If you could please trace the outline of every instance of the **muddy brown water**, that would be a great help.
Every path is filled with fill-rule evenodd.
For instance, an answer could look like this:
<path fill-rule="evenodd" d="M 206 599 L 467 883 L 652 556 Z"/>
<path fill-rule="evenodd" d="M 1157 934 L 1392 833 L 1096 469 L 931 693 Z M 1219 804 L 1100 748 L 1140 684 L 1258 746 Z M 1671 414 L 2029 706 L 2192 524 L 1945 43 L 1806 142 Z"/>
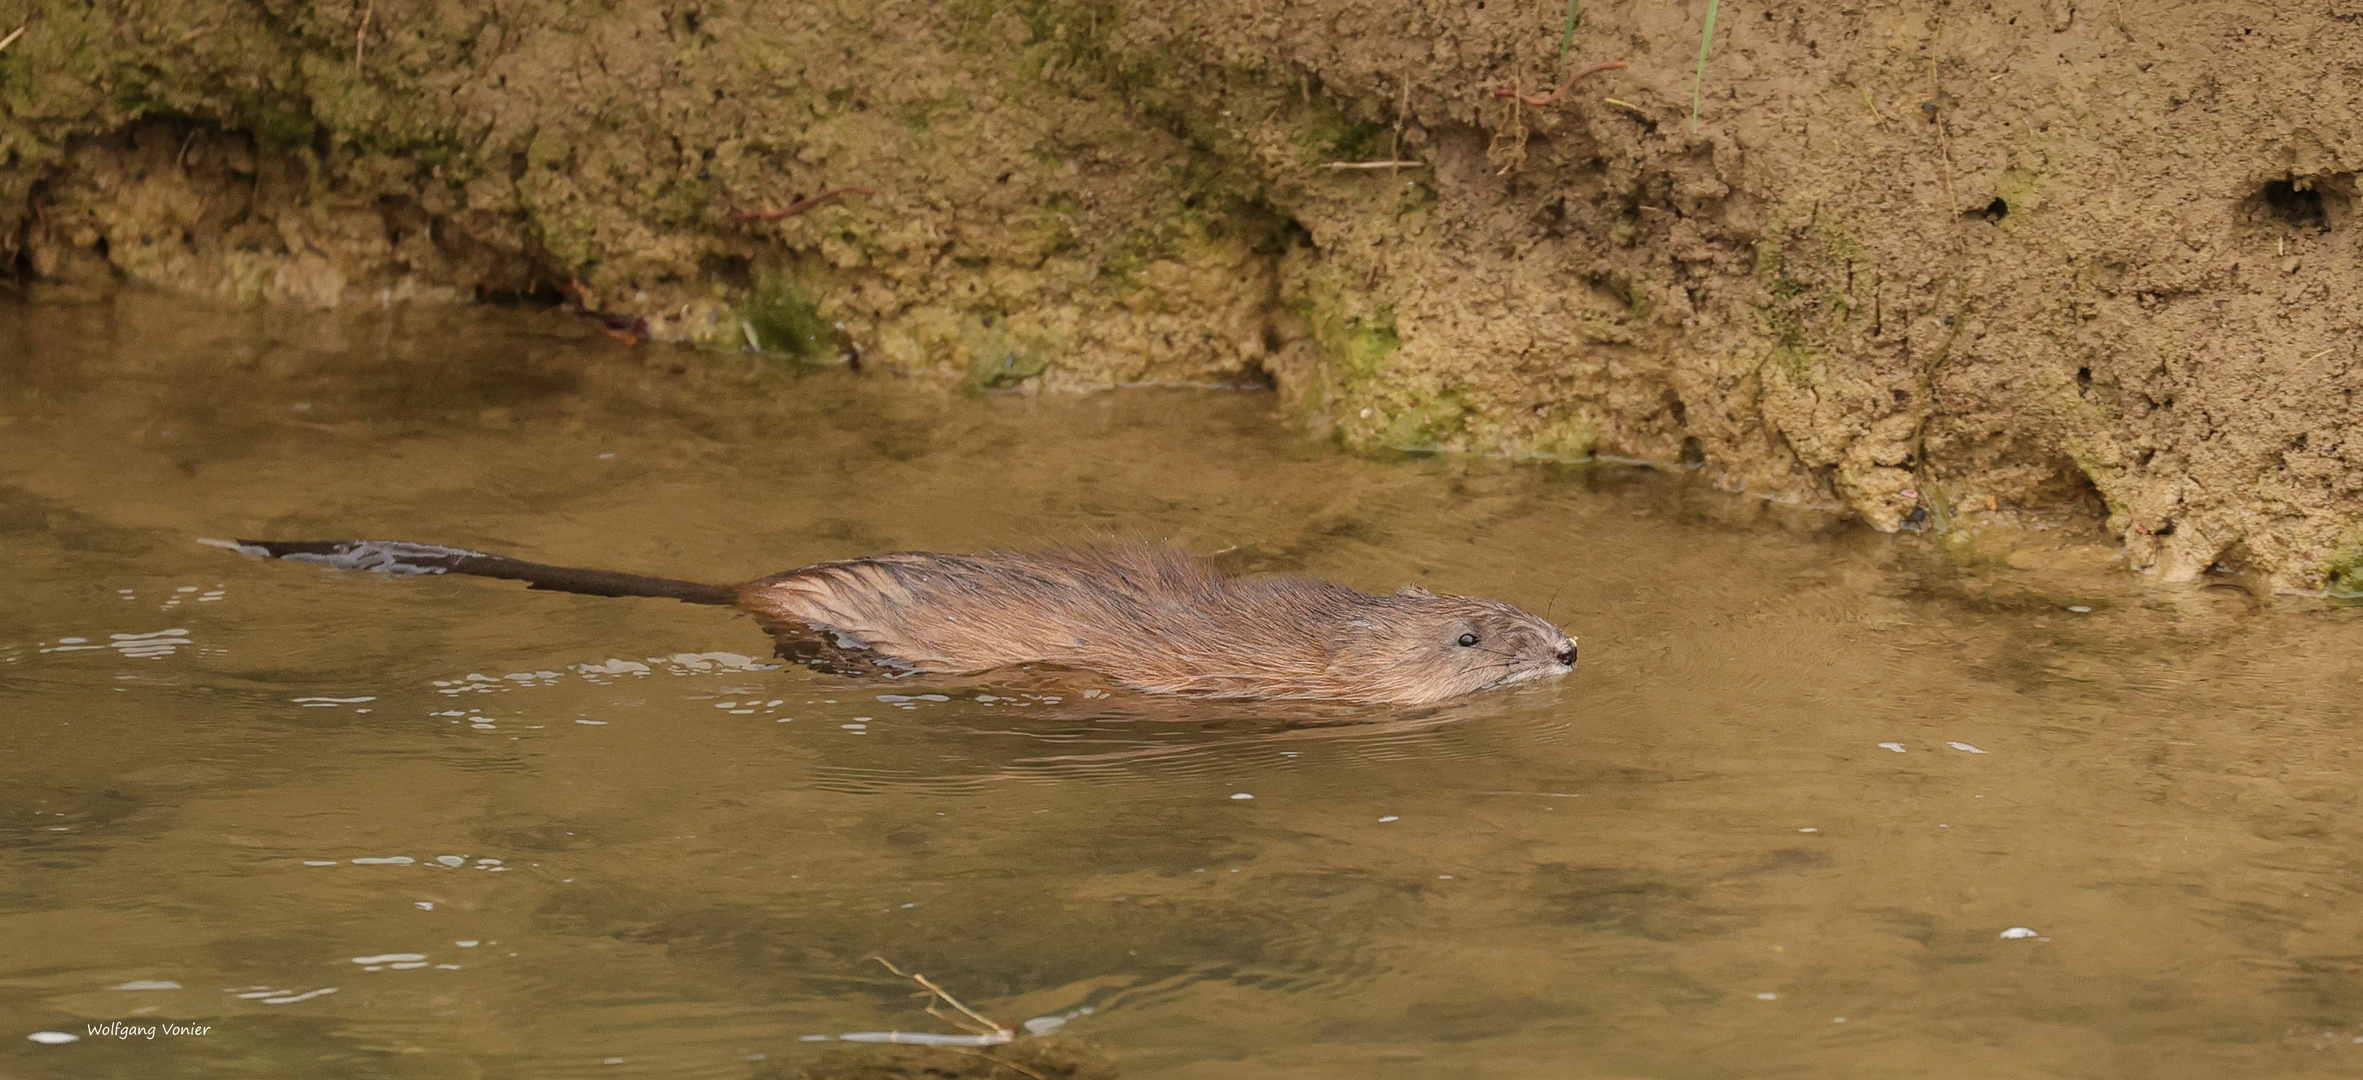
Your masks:
<path fill-rule="evenodd" d="M 1072 399 L 963 396 L 890 380 L 768 370 L 737 357 L 625 349 L 550 313 L 481 309 L 326 316 L 212 311 L 135 293 L 101 304 L 0 307 L 0 895 L 0 1075 L 789 1077 L 848 1031 L 943 1029 L 870 954 L 925 973 L 999 1019 L 1061 1018 L 1137 1077 L 2330 1077 L 2363 1071 L 2363 810 L 2356 771 L 2363 611 L 2332 602 L 2257 596 L 2238 581 L 2171 587 L 2113 570 L 2071 521 L 2015 539 L 2015 553 L 1862 529 L 1639 470 L 1349 458 L 1284 431 L 1261 394 L 1163 389 Z M 1106 536 L 1165 535 L 1242 568 L 1310 571 L 1374 589 L 1411 582 L 1544 608 L 1582 637 L 1584 666 L 1568 681 L 1421 710 L 1332 710 L 1154 700 L 1048 672 L 877 686 L 773 666 L 748 619 L 678 603 L 541 595 L 487 580 L 391 579 L 240 560 L 198 536 L 395 536 L 687 577 L 726 580 L 888 547 L 964 550 Z"/>

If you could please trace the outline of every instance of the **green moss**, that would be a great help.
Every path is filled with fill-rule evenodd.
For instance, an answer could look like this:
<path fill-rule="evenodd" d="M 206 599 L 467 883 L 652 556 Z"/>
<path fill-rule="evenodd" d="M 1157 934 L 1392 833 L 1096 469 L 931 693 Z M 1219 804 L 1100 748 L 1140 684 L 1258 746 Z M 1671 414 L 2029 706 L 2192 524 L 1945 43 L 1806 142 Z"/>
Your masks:
<path fill-rule="evenodd" d="M 1407 403 L 1368 405 L 1373 417 L 1347 428 L 1350 444 L 1404 451 L 1432 451 L 1440 448 L 1463 431 L 1473 408 L 1458 388 L 1447 388 L 1431 396 L 1418 397 Z"/>
<path fill-rule="evenodd" d="M 1639 219 L 1636 213 L 1628 211 L 1619 215 L 1611 225 L 1609 235 L 1611 242 L 1620 247 L 1631 247 L 1639 234 Z"/>
<path fill-rule="evenodd" d="M 1001 390 L 1018 388 L 1026 379 L 1043 374 L 1049 367 L 1047 358 L 1041 354 L 1029 352 L 1004 343 L 1004 347 L 980 351 L 972 358 L 967 375 L 968 385 L 980 390 Z"/>
<path fill-rule="evenodd" d="M 1589 423 L 1577 418 L 1565 418 L 1553 422 L 1527 440 L 1526 455 L 1554 462 L 1565 463 L 1587 462 L 1593 458 L 1599 439 L 1599 432 Z"/>
<path fill-rule="evenodd" d="M 835 326 L 821 315 L 817 301 L 800 287 L 788 273 L 774 271 L 759 277 L 741 313 L 745 323 L 750 329 L 753 344 L 761 351 L 781 354 L 800 360 L 823 359 L 836 340 Z"/>
<path fill-rule="evenodd" d="M 285 151 L 311 145 L 319 133 L 319 127 L 307 109 L 297 103 L 273 100 L 256 101 L 243 119 L 259 143 L 266 148 Z"/>
<path fill-rule="evenodd" d="M 1026 259 L 1031 266 L 1038 266 L 1048 257 L 1075 248 L 1077 240 L 1073 219 L 1063 215 L 1048 213 L 1040 213 L 1020 218 L 1011 224 L 1013 252 Z"/>
<path fill-rule="evenodd" d="M 1165 250 L 1163 238 L 1155 233 L 1143 232 L 1132 232 L 1117 238 L 1109 247 L 1099 263 L 1099 273 L 1113 285 L 1129 285 L 1143 267 L 1160 256 Z"/>
<path fill-rule="evenodd" d="M 2046 202 L 2037 178 L 2030 174 L 2014 170 L 2005 173 L 1998 185 L 1995 194 L 2004 201 L 2008 214 L 1999 224 L 2014 228 L 2025 224 L 2026 215 L 2041 208 Z"/>
<path fill-rule="evenodd" d="M 1137 70 L 1141 60 L 1117 55 L 1107 47 L 1112 32 L 1121 24 L 1122 6 L 1117 0 L 1038 0 L 1004 4 L 993 0 L 967 0 L 946 5 L 955 25 L 967 31 L 963 44 L 978 51 L 1000 54 L 1007 46 L 988 30 L 996 13 L 1005 9 L 1015 14 L 1026 28 L 1026 37 L 1012 66 L 1023 80 L 1041 80 L 1045 72 L 1076 71 L 1119 89 L 1141 82 L 1148 73 Z"/>
<path fill-rule="evenodd" d="M 2363 599 L 2363 542 L 2345 548 L 2332 558 L 2327 572 L 2326 588 L 2331 596 L 2341 599 Z"/>
<path fill-rule="evenodd" d="M 974 390 L 1014 390 L 1027 380 L 1043 374 L 1050 369 L 1051 343 L 1023 338 L 1011 332 L 1005 314 L 984 308 L 972 313 L 961 321 L 959 329 L 961 345 L 969 357 L 964 382 Z"/>
<path fill-rule="evenodd" d="M 1403 379 L 1393 363 L 1402 343 L 1391 306 L 1382 305 L 1364 316 L 1347 311 L 1348 298 L 1341 296 L 1327 302 L 1315 302 L 1306 313 L 1330 372 L 1341 412 L 1336 430 L 1341 443 L 1360 450 L 1434 451 L 1463 434 L 1474 408 L 1460 388 L 1451 386 L 1432 389 Z"/>
<path fill-rule="evenodd" d="M 1299 138 L 1321 161 L 1348 161 L 1369 160 L 1386 151 L 1391 127 L 1383 123 L 1355 121 L 1333 107 L 1323 104 L 1308 110 L 1299 127 Z"/>
<path fill-rule="evenodd" d="M 1760 244 L 1758 255 L 1758 278 L 1766 298 L 1754 306 L 1759 331 L 1771 345 L 1771 358 L 1796 384 L 1809 386 L 1813 362 L 1806 329 L 1805 314 L 1811 303 L 1799 303 L 1800 298 L 1809 298 L 1814 291 L 1811 285 L 1786 273 L 1784 266 L 1786 252 L 1775 232 Z"/>
<path fill-rule="evenodd" d="M 1171 261 L 1193 264 L 1223 256 L 1226 236 L 1243 235 L 1252 247 L 1277 227 L 1262 208 L 1225 196 L 1207 196 L 1205 188 L 1190 183 L 1191 177 L 1178 170 L 1163 178 L 1169 195 L 1149 225 L 1117 235 L 1105 243 L 1099 271 L 1115 285 L 1127 285 L 1145 267 L 1153 262 Z"/>
<path fill-rule="evenodd" d="M 1315 339 L 1331 368 L 1349 386 L 1374 380 L 1386 370 L 1389 358 L 1399 349 L 1401 343 L 1391 305 L 1381 306 L 1368 315 L 1354 314 L 1347 310 L 1344 296 L 1325 299 L 1316 297 L 1304 312 Z"/>
<path fill-rule="evenodd" d="M 1822 353 L 1865 329 L 1871 305 L 1867 294 L 1877 287 L 1877 277 L 1859 242 L 1833 221 L 1824 221 L 1816 208 L 1802 225 L 1775 223 L 1759 243 L 1756 256 L 1760 299 L 1753 305 L 1759 329 L 1769 348 L 1768 358 L 1798 386 L 1814 386 Z"/>
<path fill-rule="evenodd" d="M 905 104 L 897 110 L 897 117 L 904 126 L 915 133 L 926 133 L 941 119 L 959 112 L 962 100 L 948 95 L 940 95 L 918 99 Z"/>

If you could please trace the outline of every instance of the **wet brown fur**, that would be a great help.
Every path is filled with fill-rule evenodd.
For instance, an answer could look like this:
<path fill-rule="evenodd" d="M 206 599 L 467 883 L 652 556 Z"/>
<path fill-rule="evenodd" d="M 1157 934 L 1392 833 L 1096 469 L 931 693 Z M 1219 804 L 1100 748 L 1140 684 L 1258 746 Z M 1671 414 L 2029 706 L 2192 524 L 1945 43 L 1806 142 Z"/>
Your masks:
<path fill-rule="evenodd" d="M 1032 662 L 1091 670 L 1152 692 L 1233 698 L 1288 698 L 1407 703 L 1427 702 L 1572 670 L 1575 642 L 1545 621 L 1503 603 L 1409 590 L 1388 597 L 1317 580 L 1283 576 L 1227 577 L 1168 544 L 968 556 L 905 551 L 817 565 L 742 584 L 737 602 L 780 634 L 818 627 L 901 668 L 958 674 Z M 1462 635 L 1475 635 L 1475 646 L 1457 644 Z"/>
<path fill-rule="evenodd" d="M 1548 622 L 1498 601 L 1431 594 L 1415 587 L 1384 597 L 1305 577 L 1224 575 L 1170 544 L 1136 545 L 974 555 L 898 552 L 809 566 L 731 587 L 535 563 L 466 550 L 393 541 L 211 542 L 257 555 L 396 574 L 458 573 L 526 581 L 534 588 L 607 596 L 649 596 L 736 607 L 754 613 L 779 640 L 782 654 L 829 667 L 967 674 L 1028 663 L 1085 669 L 1150 692 L 1231 698 L 1283 698 L 1386 703 L 1423 703 L 1573 671 L 1576 643 Z"/>

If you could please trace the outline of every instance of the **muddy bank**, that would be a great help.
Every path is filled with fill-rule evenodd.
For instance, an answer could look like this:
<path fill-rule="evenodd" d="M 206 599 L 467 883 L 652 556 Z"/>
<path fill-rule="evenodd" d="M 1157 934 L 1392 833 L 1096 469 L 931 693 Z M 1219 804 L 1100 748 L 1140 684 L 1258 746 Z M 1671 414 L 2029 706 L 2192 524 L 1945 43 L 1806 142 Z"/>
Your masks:
<path fill-rule="evenodd" d="M 2363 404 L 2356 400 L 2358 83 L 2320 77 L 2363 64 L 2363 29 L 2342 5 L 2012 3 L 1725 6 L 1693 123 L 1688 113 L 1705 4 L 1587 3 L 1563 58 L 1564 4 L 1282 3 L 514 3 L 503 7 L 395 0 L 269 7 L 194 0 L 162 18 L 119 3 L 18 5 L 27 32 L 0 55 L 0 242 L 25 276 L 76 289 L 132 279 L 242 302 L 342 303 L 507 296 L 567 297 L 633 336 L 864 362 L 994 388 L 1082 389 L 1141 382 L 1271 382 L 1303 422 L 1357 448 L 1431 448 L 1566 459 L 1602 454 L 1696 467 L 1734 491 L 1849 507 L 1875 528 L 1961 527 L 2083 510 L 2122 540 L 2130 565 L 2178 578 L 2249 568 L 2283 588 L 2363 591 Z M 1627 61 L 1541 106 L 1519 100 L 1598 60 Z"/>

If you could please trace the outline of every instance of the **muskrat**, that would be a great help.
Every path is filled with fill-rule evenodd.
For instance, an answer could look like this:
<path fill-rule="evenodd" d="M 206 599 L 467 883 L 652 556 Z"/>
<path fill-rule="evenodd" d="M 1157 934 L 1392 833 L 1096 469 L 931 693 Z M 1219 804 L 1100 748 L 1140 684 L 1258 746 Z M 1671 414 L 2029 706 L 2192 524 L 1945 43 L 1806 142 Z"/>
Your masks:
<path fill-rule="evenodd" d="M 1572 672 L 1578 659 L 1576 641 L 1542 618 L 1497 601 L 1435 594 L 1413 585 L 1385 597 L 1302 576 L 1223 574 L 1167 543 L 971 555 L 894 552 L 806 566 L 733 586 L 539 564 L 451 547 L 378 540 L 292 542 L 206 541 L 252 555 L 402 575 L 454 573 L 524 581 L 532 588 L 602 596 L 646 596 L 733 607 L 752 613 L 778 639 L 780 655 L 834 670 L 961 674 L 1031 663 L 1086 669 L 1144 691 L 1224 698 L 1280 698 L 1382 703 L 1422 703 Z"/>

